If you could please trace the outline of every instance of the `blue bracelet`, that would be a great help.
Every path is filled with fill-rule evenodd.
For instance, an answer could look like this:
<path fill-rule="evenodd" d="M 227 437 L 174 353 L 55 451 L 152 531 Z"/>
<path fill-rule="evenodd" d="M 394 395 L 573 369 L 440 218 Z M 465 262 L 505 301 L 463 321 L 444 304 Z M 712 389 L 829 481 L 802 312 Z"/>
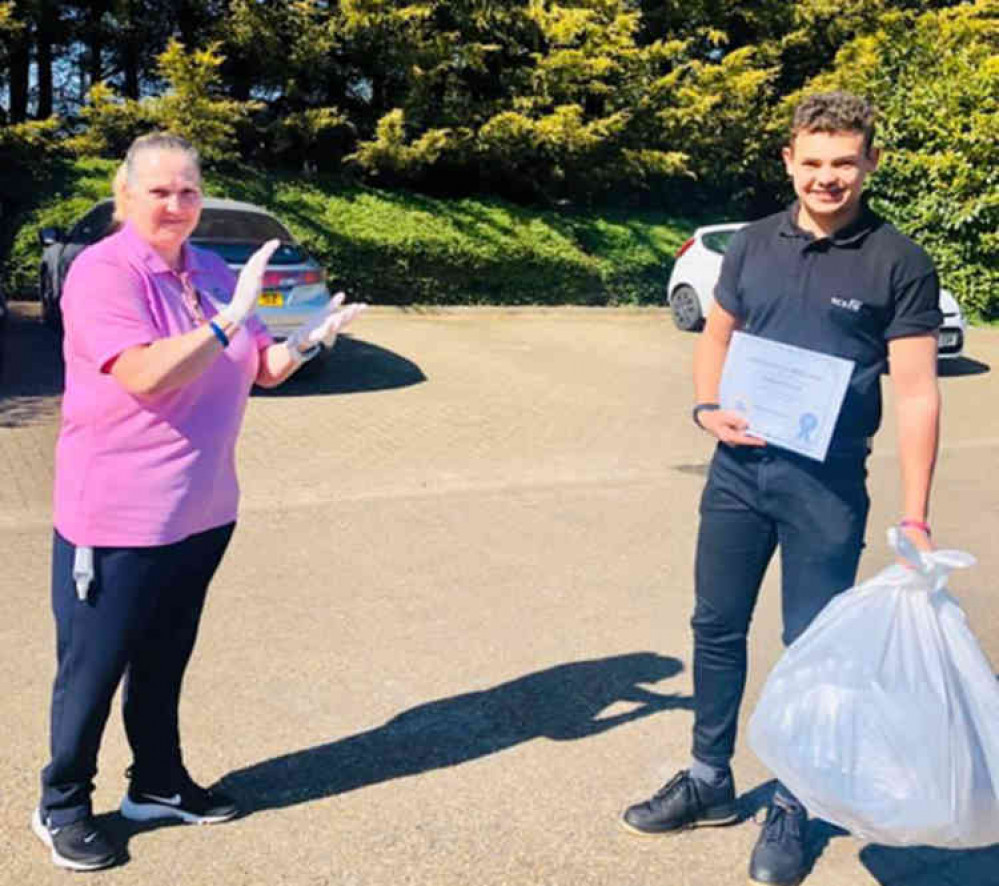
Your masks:
<path fill-rule="evenodd" d="M 210 320 L 208 324 L 215 336 L 222 345 L 224 349 L 231 343 L 222 328 L 214 320 Z"/>

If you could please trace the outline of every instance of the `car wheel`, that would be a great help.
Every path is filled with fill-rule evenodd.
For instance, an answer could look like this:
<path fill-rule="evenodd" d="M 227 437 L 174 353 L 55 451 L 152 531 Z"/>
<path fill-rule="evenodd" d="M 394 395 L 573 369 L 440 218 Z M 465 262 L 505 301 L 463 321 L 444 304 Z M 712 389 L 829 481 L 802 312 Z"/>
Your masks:
<path fill-rule="evenodd" d="M 704 320 L 699 299 L 695 290 L 687 285 L 681 285 L 675 289 L 670 298 L 670 306 L 674 322 L 677 328 L 683 331 L 697 331 L 703 326 Z"/>
<path fill-rule="evenodd" d="M 48 272 L 44 270 L 40 274 L 39 293 L 41 305 L 41 316 L 43 324 L 57 332 L 61 327 L 61 319 L 59 310 L 55 303 L 53 286 Z"/>

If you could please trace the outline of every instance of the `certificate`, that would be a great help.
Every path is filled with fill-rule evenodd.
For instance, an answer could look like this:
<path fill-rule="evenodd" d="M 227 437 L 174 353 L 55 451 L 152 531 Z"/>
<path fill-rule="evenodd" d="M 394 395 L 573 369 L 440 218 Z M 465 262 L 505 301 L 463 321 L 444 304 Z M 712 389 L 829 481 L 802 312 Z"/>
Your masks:
<path fill-rule="evenodd" d="M 722 374 L 719 397 L 721 408 L 741 412 L 749 422 L 747 433 L 760 437 L 768 442 L 819 461 L 824 461 L 854 367 L 853 361 L 735 331 L 732 337 Z"/>

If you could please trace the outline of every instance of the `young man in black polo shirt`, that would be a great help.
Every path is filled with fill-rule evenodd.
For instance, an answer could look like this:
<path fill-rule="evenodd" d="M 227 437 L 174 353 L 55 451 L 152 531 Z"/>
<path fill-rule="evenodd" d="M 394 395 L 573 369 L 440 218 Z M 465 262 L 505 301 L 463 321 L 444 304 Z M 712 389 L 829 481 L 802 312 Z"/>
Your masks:
<path fill-rule="evenodd" d="M 781 550 L 783 640 L 791 644 L 833 596 L 854 584 L 868 513 L 865 462 L 881 417 L 880 375 L 888 364 L 895 393 L 901 469 L 904 532 L 920 549 L 929 549 L 928 501 L 938 441 L 937 332 L 940 322 L 938 280 L 930 259 L 919 247 L 869 210 L 861 198 L 864 179 L 877 167 L 878 151 L 873 145 L 873 111 L 864 100 L 843 92 L 807 97 L 796 109 L 784 161 L 798 199 L 788 210 L 742 228 L 731 240 L 716 290 L 716 303 L 697 345 L 694 364 L 695 422 L 719 440 L 703 495 L 695 568 L 694 659 L 695 715 L 692 762 L 649 800 L 627 808 L 621 820 L 628 829 L 643 834 L 669 833 L 693 826 L 729 824 L 738 820 L 731 761 L 747 667 L 747 632 L 763 575 L 777 546 Z M 855 361 L 854 369 L 825 461 L 815 461 L 749 436 L 742 415 L 718 408 L 719 384 L 731 337 L 737 331 Z M 808 869 L 804 838 L 806 810 L 780 785 L 749 863 L 751 882 L 787 886 L 801 882 Z"/>

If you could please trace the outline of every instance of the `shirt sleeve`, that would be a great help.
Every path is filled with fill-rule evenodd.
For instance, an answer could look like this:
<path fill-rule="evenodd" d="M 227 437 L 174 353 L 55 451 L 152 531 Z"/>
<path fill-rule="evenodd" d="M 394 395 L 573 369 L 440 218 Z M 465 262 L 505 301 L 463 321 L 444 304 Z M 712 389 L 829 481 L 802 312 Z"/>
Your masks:
<path fill-rule="evenodd" d="M 256 342 L 258 351 L 264 349 L 275 343 L 274 339 L 266 325 L 256 314 L 252 314 L 246 321 L 246 329 L 254 338 Z"/>
<path fill-rule="evenodd" d="M 747 240 L 743 228 L 733 235 L 723 257 L 720 275 L 715 287 L 714 293 L 715 301 L 727 312 L 740 319 L 744 319 L 744 308 L 739 284 L 743 263 L 745 257 Z"/>
<path fill-rule="evenodd" d="M 939 304 L 940 295 L 939 280 L 934 269 L 897 286 L 894 294 L 892 317 L 885 331 L 885 339 L 891 339 L 923 334 L 935 331 L 942 325 L 943 317 Z"/>
<path fill-rule="evenodd" d="M 128 266 L 104 256 L 89 257 L 84 252 L 71 266 L 65 282 L 61 301 L 66 335 L 71 345 L 81 357 L 95 365 L 100 372 L 107 372 L 113 360 L 129 348 L 146 345 L 161 337 L 150 312 L 141 275 Z"/>

